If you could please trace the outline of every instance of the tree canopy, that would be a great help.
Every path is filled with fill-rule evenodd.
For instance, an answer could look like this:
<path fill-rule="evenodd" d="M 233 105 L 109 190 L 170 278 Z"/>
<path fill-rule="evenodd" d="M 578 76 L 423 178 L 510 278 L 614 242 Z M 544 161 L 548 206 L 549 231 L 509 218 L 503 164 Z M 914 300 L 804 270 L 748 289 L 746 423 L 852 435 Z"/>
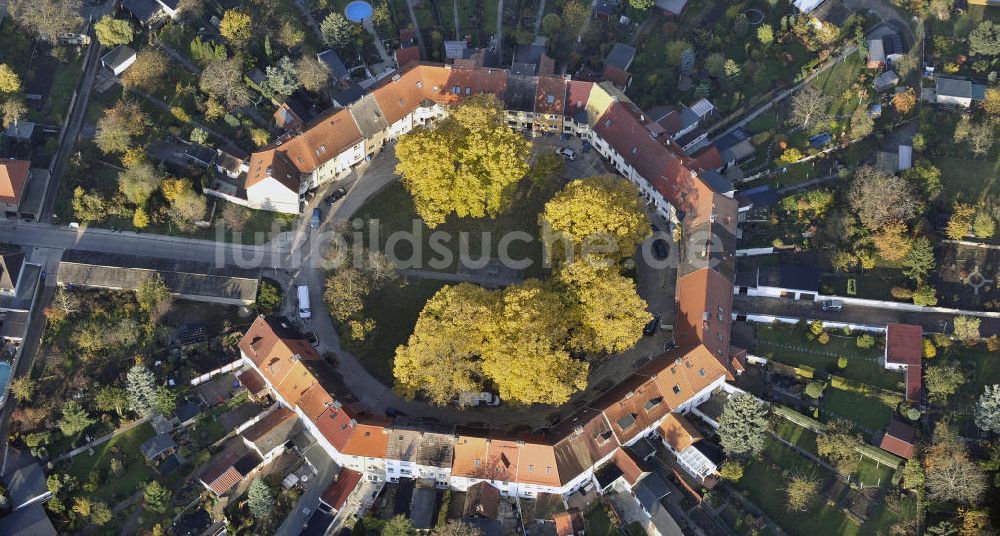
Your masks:
<path fill-rule="evenodd" d="M 605 258 L 619 260 L 633 256 L 637 245 L 650 235 L 651 229 L 648 219 L 643 211 L 637 189 L 631 182 L 612 176 L 602 176 L 572 181 L 548 202 L 539 218 L 543 231 L 543 239 L 548 255 L 569 260 L 581 257 L 586 261 Z"/>
<path fill-rule="evenodd" d="M 859 221 L 870 230 L 878 230 L 888 223 L 894 221 L 907 221 L 916 213 L 917 202 L 907 182 L 900 177 L 886 173 L 870 166 L 863 166 L 856 172 L 848 193 L 848 201 L 857 214 Z"/>
<path fill-rule="evenodd" d="M 978 397 L 975 409 L 975 422 L 977 427 L 984 431 L 989 432 L 1000 433 L 1000 385 L 984 386 L 984 392 Z"/>
<path fill-rule="evenodd" d="M 720 444 L 727 454 L 738 457 L 748 457 L 761 452 L 764 446 L 764 440 L 768 424 L 769 409 L 766 403 L 750 394 L 743 393 L 729 396 L 719 421 L 719 432 Z"/>
<path fill-rule="evenodd" d="M 134 28 L 129 20 L 121 19 L 117 19 L 109 15 L 105 15 L 99 21 L 94 24 L 94 29 L 99 42 L 102 46 L 107 47 L 131 43 L 134 37 Z"/>
<path fill-rule="evenodd" d="M 80 0 L 8 0 L 8 11 L 13 19 L 40 39 L 51 44 L 57 43 L 61 34 L 79 32 L 82 20 L 79 15 L 81 6 Z"/>
<path fill-rule="evenodd" d="M 276 495 L 274 489 L 269 486 L 261 477 L 252 482 L 247 491 L 247 504 L 253 516 L 259 519 L 266 518 L 273 512 L 276 501 Z"/>
<path fill-rule="evenodd" d="M 142 134 L 145 130 L 146 116 L 135 101 L 120 100 L 113 107 L 106 110 L 104 114 L 97 122 L 97 130 L 94 142 L 103 153 L 123 152 L 132 146 L 134 138 Z"/>
<path fill-rule="evenodd" d="M 401 137 L 397 144 L 396 153 L 399 162 L 395 171 L 402 176 L 402 182 L 413 198 L 416 210 L 427 226 L 433 228 L 444 222 L 448 215 L 454 214 L 460 217 L 495 217 L 508 208 L 517 184 L 529 169 L 530 143 L 522 136 L 505 125 L 499 103 L 493 95 L 478 95 L 465 101 L 433 128 L 419 128 Z"/>

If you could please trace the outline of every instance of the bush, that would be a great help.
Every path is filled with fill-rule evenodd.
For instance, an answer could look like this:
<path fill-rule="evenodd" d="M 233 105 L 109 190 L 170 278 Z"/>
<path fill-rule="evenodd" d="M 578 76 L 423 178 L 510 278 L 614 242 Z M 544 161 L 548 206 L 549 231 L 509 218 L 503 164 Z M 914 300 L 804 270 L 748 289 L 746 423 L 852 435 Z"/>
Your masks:
<path fill-rule="evenodd" d="M 865 333 L 866 334 L 859 335 L 856 340 L 856 346 L 861 349 L 870 349 L 874 347 L 875 341 L 874 337 L 872 335 Z"/>
<path fill-rule="evenodd" d="M 280 285 L 273 280 L 266 278 L 262 278 L 258 290 L 258 295 L 256 301 L 256 306 L 259 313 L 264 314 L 269 314 L 274 312 L 280 307 L 282 299 L 282 291 Z"/>
<path fill-rule="evenodd" d="M 933 335 L 932 336 L 933 344 L 938 348 L 947 348 L 952 345 L 952 341 L 949 336 L 944 334 L 938 333 Z"/>
<path fill-rule="evenodd" d="M 815 373 L 815 369 L 807 365 L 799 365 L 795 370 L 796 374 L 804 378 L 812 379 Z"/>
<path fill-rule="evenodd" d="M 821 345 L 825 345 L 829 343 L 830 337 L 826 332 L 824 332 L 819 334 L 817 338 L 817 340 Z"/>
<path fill-rule="evenodd" d="M 906 415 L 909 420 L 914 421 L 918 420 L 920 417 L 920 411 L 915 408 L 911 408 L 906 411 Z"/>
<path fill-rule="evenodd" d="M 909 300 L 913 298 L 914 292 L 908 288 L 902 287 L 893 287 L 890 291 L 891 296 L 895 299 L 900 300 Z"/>
<path fill-rule="evenodd" d="M 844 356 L 839 356 L 838 359 L 837 365 L 839 369 L 843 369 L 847 367 L 848 363 L 848 359 Z"/>
<path fill-rule="evenodd" d="M 935 357 L 937 353 L 937 350 L 933 342 L 929 339 L 923 339 L 923 355 L 924 359 L 931 359 Z"/>
<path fill-rule="evenodd" d="M 993 352 L 997 352 L 1000 348 L 1000 339 L 995 333 L 988 338 L 986 343 L 988 351 Z"/>
<path fill-rule="evenodd" d="M 810 397 L 814 399 L 819 399 L 822 395 L 827 385 L 823 382 L 817 381 L 811 381 L 807 386 L 805 390 L 805 394 Z"/>
<path fill-rule="evenodd" d="M 51 432 L 36 432 L 25 435 L 24 440 L 26 445 L 31 448 L 35 448 L 49 443 L 51 436 Z"/>
<path fill-rule="evenodd" d="M 818 320 L 813 320 L 810 324 L 810 331 L 815 335 L 819 335 L 824 332 L 824 328 L 822 322 Z"/>

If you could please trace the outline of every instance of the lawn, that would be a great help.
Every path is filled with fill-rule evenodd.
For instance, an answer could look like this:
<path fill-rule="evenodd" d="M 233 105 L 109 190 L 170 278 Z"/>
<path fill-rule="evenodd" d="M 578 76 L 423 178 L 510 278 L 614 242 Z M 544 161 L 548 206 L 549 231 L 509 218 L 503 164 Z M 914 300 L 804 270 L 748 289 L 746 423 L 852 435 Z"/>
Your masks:
<path fill-rule="evenodd" d="M 764 451 L 764 455 L 783 469 L 795 473 L 809 473 L 819 469 L 814 463 L 772 437 L 768 435 L 765 439 Z M 820 477 L 826 477 L 825 471 Z"/>
<path fill-rule="evenodd" d="M 549 187 L 533 187 L 526 179 L 520 185 L 510 209 L 494 219 L 449 216 L 446 222 L 431 230 L 417 217 L 411 196 L 399 182 L 395 183 L 367 202 L 355 216 L 365 222 L 364 236 L 370 248 L 373 219 L 378 221 L 378 249 L 384 251 L 390 236 L 397 232 L 417 234 L 419 251 L 414 252 L 412 243 L 406 240 L 395 243 L 390 257 L 396 259 L 398 267 L 455 272 L 458 265 L 460 236 L 466 236 L 468 257 L 472 260 L 480 259 L 486 250 L 491 258 L 499 258 L 499 240 L 511 232 L 527 232 L 533 239 L 529 242 L 513 241 L 507 251 L 513 260 L 529 260 L 532 264 L 525 270 L 526 276 L 544 275 L 538 218 L 544 204 L 552 196 L 556 181 L 552 181 Z M 431 245 L 431 235 L 438 232 L 447 233 L 446 240 Z M 451 259 L 446 259 L 437 251 L 443 247 L 451 253 Z"/>
<path fill-rule="evenodd" d="M 814 506 L 811 511 L 798 513 L 790 512 L 787 507 L 784 476 L 766 463 L 752 463 L 747 466 L 744 476 L 739 482 L 739 487 L 749 493 L 749 499 L 779 524 L 784 531 L 792 535 L 814 536 L 827 535 L 849 536 L 858 534 L 860 527 L 836 507 L 825 504 Z"/>
<path fill-rule="evenodd" d="M 839 62 L 813 80 L 810 85 L 814 87 L 833 99 L 829 112 L 832 117 L 849 117 L 858 105 L 857 97 L 847 92 L 865 70 L 865 64 L 859 54 L 851 54 L 843 61 Z"/>
<path fill-rule="evenodd" d="M 892 526 L 905 519 L 910 519 L 919 515 L 916 499 L 909 497 L 894 498 L 886 498 L 879 502 L 862 527 L 860 534 L 866 536 L 888 534 Z"/>
<path fill-rule="evenodd" d="M 375 320 L 375 328 L 362 345 L 347 338 L 348 330 L 343 326 L 339 326 L 339 332 L 345 335 L 342 339 L 345 346 L 359 357 L 366 369 L 382 381 L 391 386 L 393 379 L 393 364 L 396 347 L 406 343 L 412 333 L 418 316 L 427 300 L 437 292 L 445 283 L 438 281 L 411 279 L 404 285 L 389 284 L 381 290 L 370 295 L 365 301 L 364 316 Z"/>
<path fill-rule="evenodd" d="M 145 461 L 139 449 L 140 445 L 154 435 L 154 429 L 147 423 L 141 425 L 113 438 L 107 442 L 94 448 L 94 454 L 83 453 L 73 458 L 66 472 L 78 478 L 81 483 L 91 482 L 94 469 L 100 474 L 95 491 L 90 495 L 95 499 L 106 501 L 109 505 L 113 505 L 133 493 L 157 475 L 145 465 Z M 121 475 L 115 476 L 108 474 L 112 457 L 124 462 L 125 470 Z"/>
<path fill-rule="evenodd" d="M 618 530 L 614 527 L 613 522 L 604 506 L 598 501 L 590 510 L 586 512 L 584 521 L 586 534 L 597 536 L 616 536 L 619 534 Z"/>
<path fill-rule="evenodd" d="M 891 483 L 891 479 L 896 470 L 896 467 L 885 465 L 862 455 L 855 477 L 856 481 L 861 483 L 865 486 L 887 486 Z"/>
<path fill-rule="evenodd" d="M 828 388 L 825 392 L 822 402 L 821 410 L 827 421 L 835 415 L 855 423 L 861 427 L 873 431 L 886 429 L 891 419 L 893 409 L 878 399 L 865 396 L 857 393 Z"/>
<path fill-rule="evenodd" d="M 1000 357 L 995 353 L 988 352 L 984 347 L 968 348 L 956 345 L 951 347 L 939 350 L 938 355 L 935 359 L 939 359 L 943 361 L 956 360 L 960 361 L 964 366 L 973 368 L 973 380 L 966 385 L 973 387 L 976 395 L 982 393 L 984 386 L 1000 384 Z"/>
<path fill-rule="evenodd" d="M 832 334 L 828 344 L 822 346 L 817 342 L 807 342 L 803 340 L 799 329 L 761 325 L 756 325 L 758 345 L 756 350 L 758 354 L 791 366 L 808 365 L 819 371 L 825 371 L 871 385 L 898 391 L 904 378 L 903 373 L 886 371 L 878 362 L 879 352 L 878 347 L 867 350 L 857 348 L 855 338 Z M 839 355 L 848 358 L 848 366 L 842 370 L 838 368 Z M 792 345 L 792 349 L 781 345 Z"/>
<path fill-rule="evenodd" d="M 777 435 L 805 450 L 814 454 L 817 452 L 816 441 L 816 433 L 811 430 L 804 428 L 793 422 L 783 418 L 782 417 L 780 423 L 776 431 Z"/>

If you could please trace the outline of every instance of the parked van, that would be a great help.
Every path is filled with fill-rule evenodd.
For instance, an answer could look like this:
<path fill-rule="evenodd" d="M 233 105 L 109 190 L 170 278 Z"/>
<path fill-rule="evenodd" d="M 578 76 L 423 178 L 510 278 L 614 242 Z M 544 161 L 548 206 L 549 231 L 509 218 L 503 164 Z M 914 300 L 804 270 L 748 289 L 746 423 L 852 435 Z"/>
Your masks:
<path fill-rule="evenodd" d="M 298 310 L 299 318 L 306 319 L 311 318 L 311 311 L 310 306 L 309 291 L 308 286 L 297 286 Z"/>

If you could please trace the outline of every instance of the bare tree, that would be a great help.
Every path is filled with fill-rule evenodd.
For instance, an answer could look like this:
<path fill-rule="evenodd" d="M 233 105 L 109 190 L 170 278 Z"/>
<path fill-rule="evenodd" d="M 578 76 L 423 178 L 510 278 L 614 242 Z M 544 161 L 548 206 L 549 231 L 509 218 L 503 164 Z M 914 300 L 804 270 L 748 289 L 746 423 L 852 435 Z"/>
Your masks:
<path fill-rule="evenodd" d="M 894 221 L 908 221 L 917 211 L 917 202 L 907 182 L 901 177 L 884 172 L 870 166 L 863 166 L 856 171 L 854 179 L 848 192 L 848 202 L 855 211 L 860 222 L 869 229 L 878 230 L 888 223 Z"/>
<path fill-rule="evenodd" d="M 52 44 L 57 43 L 61 34 L 79 31 L 82 20 L 79 15 L 81 4 L 80 0 L 10 0 L 8 8 L 13 19 L 40 39 Z"/>
<path fill-rule="evenodd" d="M 969 457 L 967 448 L 948 427 L 946 423 L 940 423 L 935 427 L 933 442 L 925 454 L 924 461 L 926 474 L 925 483 L 928 498 L 938 501 L 953 502 L 968 505 L 976 505 L 988 488 L 985 471 Z"/>
<path fill-rule="evenodd" d="M 200 88 L 210 95 L 223 100 L 229 105 L 236 107 L 248 105 L 250 101 L 250 92 L 243 80 L 242 66 L 240 60 L 236 58 L 226 60 L 216 61 L 208 65 L 202 73 L 200 80 Z"/>
<path fill-rule="evenodd" d="M 807 85 L 792 98 L 792 106 L 790 120 L 792 123 L 807 129 L 812 122 L 826 117 L 832 99 L 819 90 Z"/>
<path fill-rule="evenodd" d="M 373 250 L 367 250 L 364 268 L 371 282 L 373 288 L 377 289 L 381 287 L 384 283 L 397 280 L 399 275 L 394 264 L 391 259 L 381 251 Z"/>
<path fill-rule="evenodd" d="M 80 306 L 80 302 L 78 298 L 61 287 L 54 297 L 53 304 L 66 315 L 70 315 L 78 311 Z"/>

